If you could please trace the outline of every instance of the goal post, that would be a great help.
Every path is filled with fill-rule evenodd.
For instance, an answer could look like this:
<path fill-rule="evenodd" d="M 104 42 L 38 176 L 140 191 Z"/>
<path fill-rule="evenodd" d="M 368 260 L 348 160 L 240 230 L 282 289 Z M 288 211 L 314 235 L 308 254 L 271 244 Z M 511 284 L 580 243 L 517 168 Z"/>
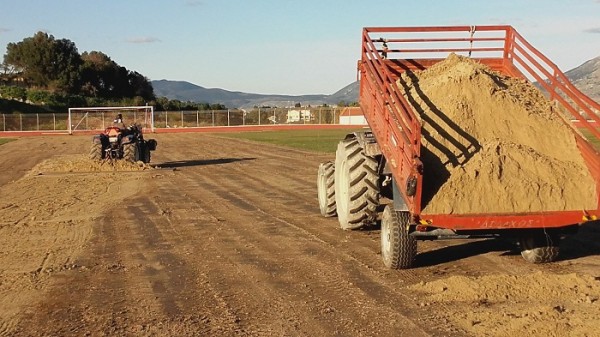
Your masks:
<path fill-rule="evenodd" d="M 113 121 L 118 114 L 122 114 L 124 125 L 138 124 L 142 126 L 145 131 L 154 132 L 154 106 L 130 106 L 128 107 L 74 107 L 68 109 L 67 129 L 69 134 L 79 131 L 102 130 L 113 124 Z"/>

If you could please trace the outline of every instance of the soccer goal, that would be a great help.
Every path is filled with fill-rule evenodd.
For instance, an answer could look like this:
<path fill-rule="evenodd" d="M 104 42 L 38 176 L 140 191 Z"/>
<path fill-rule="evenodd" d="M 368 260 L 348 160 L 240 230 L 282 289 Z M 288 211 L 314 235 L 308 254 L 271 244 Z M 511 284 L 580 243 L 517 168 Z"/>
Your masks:
<path fill-rule="evenodd" d="M 68 131 L 70 135 L 78 131 L 103 130 L 108 126 L 112 125 L 115 118 L 118 114 L 122 115 L 124 125 L 138 124 L 142 126 L 144 130 L 154 132 L 154 110 L 153 106 L 132 106 L 130 107 L 76 107 L 68 109 Z"/>

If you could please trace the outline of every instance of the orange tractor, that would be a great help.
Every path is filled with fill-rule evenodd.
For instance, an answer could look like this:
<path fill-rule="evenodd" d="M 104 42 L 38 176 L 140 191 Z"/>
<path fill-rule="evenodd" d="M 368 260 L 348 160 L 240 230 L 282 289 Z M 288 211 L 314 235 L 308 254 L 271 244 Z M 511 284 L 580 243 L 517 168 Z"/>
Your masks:
<path fill-rule="evenodd" d="M 149 163 L 151 158 L 151 151 L 155 150 L 157 146 L 157 142 L 153 139 L 145 140 L 143 136 L 142 128 L 135 124 L 125 128 L 114 126 L 110 126 L 106 128 L 104 132 L 93 137 L 90 152 L 90 158 L 93 160 L 124 160 L 130 162 L 134 162 L 141 161 L 145 163 Z"/>

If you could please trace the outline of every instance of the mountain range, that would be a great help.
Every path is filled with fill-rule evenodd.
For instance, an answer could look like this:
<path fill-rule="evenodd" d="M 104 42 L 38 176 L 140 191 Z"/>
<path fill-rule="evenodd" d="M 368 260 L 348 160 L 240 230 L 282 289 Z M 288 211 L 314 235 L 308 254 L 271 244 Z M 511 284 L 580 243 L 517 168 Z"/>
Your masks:
<path fill-rule="evenodd" d="M 199 102 L 213 104 L 219 103 L 231 108 L 251 108 L 255 106 L 274 106 L 278 107 L 293 106 L 298 102 L 305 106 L 309 105 L 316 106 L 324 104 L 335 105 L 343 101 L 347 103 L 356 102 L 358 99 L 359 82 L 354 82 L 334 93 L 330 95 L 321 94 L 311 95 L 275 95 L 248 93 L 224 90 L 219 88 L 207 88 L 184 81 L 156 80 L 151 82 L 157 97 L 166 97 L 172 100 Z"/>
<path fill-rule="evenodd" d="M 207 88 L 184 81 L 156 80 L 151 82 L 156 96 L 185 101 L 213 103 L 219 103 L 231 108 L 250 108 L 256 106 L 275 106 L 279 107 L 292 106 L 297 103 L 315 106 L 324 104 L 335 105 L 343 101 L 347 103 L 358 102 L 359 86 L 357 81 L 352 83 L 330 95 L 271 95 L 237 92 L 216 88 Z M 565 73 L 572 83 L 583 92 L 597 102 L 600 102 L 600 57 L 596 57 Z"/>

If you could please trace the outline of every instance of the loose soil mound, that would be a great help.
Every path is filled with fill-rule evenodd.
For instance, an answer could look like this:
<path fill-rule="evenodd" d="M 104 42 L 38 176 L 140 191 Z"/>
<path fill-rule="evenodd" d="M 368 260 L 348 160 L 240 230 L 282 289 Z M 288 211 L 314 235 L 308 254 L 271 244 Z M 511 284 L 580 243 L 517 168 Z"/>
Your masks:
<path fill-rule="evenodd" d="M 523 331 L 538 336 L 591 336 L 593 331 L 598 331 L 598 323 L 596 317 L 600 317 L 600 283 L 599 278 L 586 275 L 573 274 L 552 274 L 540 272 L 522 276 L 506 275 L 494 275 L 478 277 L 453 276 L 446 279 L 414 285 L 410 289 L 425 296 L 420 296 L 422 306 L 431 306 L 435 308 L 441 305 L 449 308 L 448 317 L 437 317 L 449 320 L 477 336 L 501 336 L 522 335 Z"/>
<path fill-rule="evenodd" d="M 443 61 L 422 72 L 406 73 L 397 81 L 422 121 L 422 159 L 425 167 L 423 201 L 423 213 L 463 214 L 467 213 L 516 212 L 529 212 L 549 210 L 571 210 L 595 208 L 596 192 L 594 183 L 577 147 L 573 133 L 554 111 L 549 101 L 528 81 L 504 76 L 473 60 L 453 54 Z"/>
<path fill-rule="evenodd" d="M 122 160 L 109 160 L 95 161 L 90 159 L 83 155 L 65 155 L 63 156 L 57 156 L 44 161 L 36 166 L 30 173 L 34 175 L 52 172 L 95 172 L 132 171 L 140 171 L 152 169 L 153 167 L 140 161 L 135 163 Z"/>

